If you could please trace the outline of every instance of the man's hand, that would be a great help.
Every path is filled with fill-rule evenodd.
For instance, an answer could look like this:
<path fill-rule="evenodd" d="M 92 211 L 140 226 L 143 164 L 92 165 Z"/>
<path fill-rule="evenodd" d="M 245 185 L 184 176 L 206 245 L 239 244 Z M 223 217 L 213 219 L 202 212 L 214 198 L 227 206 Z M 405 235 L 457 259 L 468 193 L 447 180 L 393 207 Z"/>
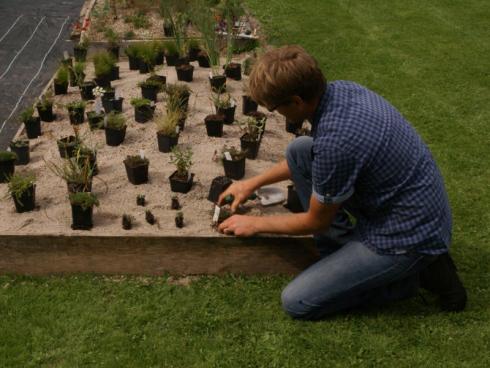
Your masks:
<path fill-rule="evenodd" d="M 242 181 L 237 181 L 232 184 L 219 196 L 218 203 L 219 206 L 223 205 L 224 199 L 226 196 L 231 195 L 233 196 L 233 203 L 230 205 L 232 213 L 235 213 L 239 205 L 240 204 L 245 202 L 255 190 L 255 188 L 247 179 Z"/>
<path fill-rule="evenodd" d="M 261 218 L 254 216 L 233 215 L 219 225 L 218 230 L 222 233 L 229 235 L 234 235 L 238 237 L 247 237 L 252 236 L 258 233 L 258 230 L 256 226 L 257 221 Z"/>

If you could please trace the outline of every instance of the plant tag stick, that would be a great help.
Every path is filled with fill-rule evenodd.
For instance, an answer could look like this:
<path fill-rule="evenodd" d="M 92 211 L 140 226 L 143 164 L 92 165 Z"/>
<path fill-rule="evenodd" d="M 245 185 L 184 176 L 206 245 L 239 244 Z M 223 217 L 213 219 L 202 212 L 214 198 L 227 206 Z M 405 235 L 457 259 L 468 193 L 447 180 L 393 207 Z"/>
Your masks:
<path fill-rule="evenodd" d="M 213 223 L 217 223 L 218 222 L 221 208 L 219 206 L 215 205 L 214 215 L 213 216 L 213 220 L 212 218 Z"/>
<path fill-rule="evenodd" d="M 178 127 L 177 125 L 175 130 L 178 135 L 179 133 L 180 129 L 179 125 Z"/>
<path fill-rule="evenodd" d="M 100 99 L 101 98 L 97 98 L 95 102 L 95 110 L 97 114 L 101 114 L 102 110 L 102 103 Z"/>
<path fill-rule="evenodd" d="M 224 153 L 225 159 L 229 161 L 233 161 L 232 160 L 231 154 L 227 151 L 225 152 Z"/>
<path fill-rule="evenodd" d="M 115 94 L 115 100 L 119 100 L 120 98 L 119 90 L 118 92 L 116 89 Z"/>
<path fill-rule="evenodd" d="M 141 159 L 145 159 L 145 155 L 144 150 L 140 150 L 140 155 Z"/>
<path fill-rule="evenodd" d="M 66 51 L 64 51 L 63 54 L 64 59 L 67 60 L 70 58 L 69 53 Z"/>

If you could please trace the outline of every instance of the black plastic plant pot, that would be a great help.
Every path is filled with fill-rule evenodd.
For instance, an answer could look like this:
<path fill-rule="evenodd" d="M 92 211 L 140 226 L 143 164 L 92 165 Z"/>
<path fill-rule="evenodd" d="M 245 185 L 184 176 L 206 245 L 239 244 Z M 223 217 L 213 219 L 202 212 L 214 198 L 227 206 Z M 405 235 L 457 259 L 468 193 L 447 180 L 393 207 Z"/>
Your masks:
<path fill-rule="evenodd" d="M 18 213 L 20 213 L 32 211 L 35 209 L 35 186 L 34 184 L 29 187 L 17 198 L 14 195 L 13 199 L 17 214 Z"/>
<path fill-rule="evenodd" d="M 71 124 L 76 125 L 82 124 L 84 121 L 85 108 L 84 107 L 81 107 L 77 108 L 69 108 L 68 110 L 70 122 Z"/>
<path fill-rule="evenodd" d="M 130 70 L 139 70 L 139 58 L 135 57 L 129 57 L 128 55 L 129 69 Z"/>
<path fill-rule="evenodd" d="M 128 179 L 132 184 L 137 185 L 143 184 L 148 182 L 148 172 L 149 164 L 147 163 L 143 163 L 136 166 L 130 166 L 130 165 L 125 159 L 124 164 L 125 166 Z"/>
<path fill-rule="evenodd" d="M 173 192 L 183 193 L 187 193 L 191 190 L 193 183 L 194 174 L 190 174 L 190 176 L 185 180 L 180 179 L 177 175 L 177 171 L 175 171 L 169 178 L 172 193 Z"/>
<path fill-rule="evenodd" d="M 81 98 L 84 100 L 93 100 L 96 98 L 95 97 L 93 93 L 93 89 L 96 87 L 96 83 L 92 81 L 88 81 L 90 82 L 85 82 L 80 86 L 80 90 Z"/>
<path fill-rule="evenodd" d="M 175 63 L 175 67 L 179 67 L 183 65 L 189 65 L 189 60 L 187 56 L 181 57 L 179 56 L 176 61 Z"/>
<path fill-rule="evenodd" d="M 103 129 L 103 127 L 104 113 L 97 114 L 95 111 L 91 111 L 86 113 L 88 121 L 88 123 L 91 131 L 92 130 Z"/>
<path fill-rule="evenodd" d="M 68 93 L 68 83 L 58 83 L 55 79 L 53 83 L 54 87 L 54 94 L 57 95 L 63 95 Z"/>
<path fill-rule="evenodd" d="M 194 66 L 188 64 L 184 64 L 176 67 L 177 78 L 179 81 L 192 82 L 193 78 Z"/>
<path fill-rule="evenodd" d="M 233 107 L 223 108 L 218 108 L 218 114 L 223 116 L 224 118 L 224 123 L 227 124 L 231 124 L 234 122 L 235 118 L 235 114 L 236 106 L 231 106 Z"/>
<path fill-rule="evenodd" d="M 89 192 L 93 191 L 92 190 L 92 180 L 91 180 L 86 183 L 67 182 L 67 185 L 68 193 Z"/>
<path fill-rule="evenodd" d="M 210 188 L 208 196 L 208 200 L 214 203 L 217 203 L 220 195 L 232 184 L 232 180 L 226 176 L 218 176 L 213 179 Z"/>
<path fill-rule="evenodd" d="M 226 176 L 232 179 L 239 180 L 243 178 L 245 174 L 245 166 L 246 158 L 244 157 L 238 160 L 228 160 L 224 159 L 223 162 L 224 171 Z"/>
<path fill-rule="evenodd" d="M 205 119 L 205 123 L 206 127 L 207 135 L 211 137 L 222 137 L 223 133 L 223 127 L 224 123 L 223 116 L 221 115 L 208 115 Z"/>
<path fill-rule="evenodd" d="M 158 148 L 160 152 L 166 153 L 171 152 L 172 148 L 178 144 L 179 135 L 173 136 L 168 136 L 161 134 L 157 132 L 157 136 Z"/>
<path fill-rule="evenodd" d="M 87 53 L 87 49 L 84 49 L 74 48 L 74 57 L 76 62 L 85 62 L 86 60 Z"/>
<path fill-rule="evenodd" d="M 287 133 L 296 134 L 297 131 L 302 128 L 303 122 L 296 122 L 288 120 L 286 120 L 286 124 L 285 124 Z"/>
<path fill-rule="evenodd" d="M 226 89 L 226 76 L 222 75 L 216 75 L 218 76 L 213 76 L 209 78 L 211 87 L 212 90 L 216 92 L 222 91 Z"/>
<path fill-rule="evenodd" d="M 179 60 L 179 55 L 177 54 L 169 55 L 171 54 L 167 54 L 165 55 L 166 61 L 168 66 L 176 66 L 177 62 L 178 58 Z"/>
<path fill-rule="evenodd" d="M 247 95 L 243 95 L 242 98 L 242 112 L 244 115 L 248 115 L 249 113 L 257 111 L 258 107 L 258 105 L 251 97 Z"/>
<path fill-rule="evenodd" d="M 75 154 L 77 143 L 76 137 L 71 135 L 57 140 L 57 143 L 61 159 L 62 158 L 69 158 L 74 156 Z"/>
<path fill-rule="evenodd" d="M 55 115 L 54 117 L 52 106 L 50 106 L 46 108 L 41 108 L 38 104 L 37 108 L 40 119 L 45 122 L 51 122 L 55 120 Z"/>
<path fill-rule="evenodd" d="M 245 134 L 240 137 L 241 150 L 246 152 L 246 158 L 251 159 L 256 159 L 257 157 L 260 146 L 260 140 L 257 140 L 257 141 L 249 139 L 247 134 Z"/>
<path fill-rule="evenodd" d="M 6 183 L 9 179 L 14 173 L 15 169 L 15 159 L 10 159 L 12 160 L 8 160 L 0 161 L 0 183 Z"/>
<path fill-rule="evenodd" d="M 298 195 L 295 189 L 294 185 L 288 185 L 288 192 L 287 201 L 284 207 L 291 211 L 291 212 L 296 213 L 304 212 L 304 210 L 302 206 Z"/>
<path fill-rule="evenodd" d="M 237 63 L 230 63 L 226 66 L 225 71 L 225 73 L 226 77 L 234 80 L 238 81 L 242 79 L 241 66 L 241 64 Z"/>
<path fill-rule="evenodd" d="M 147 63 L 140 59 L 139 60 L 139 73 L 142 74 L 146 74 L 150 72 L 150 65 Z"/>
<path fill-rule="evenodd" d="M 122 113 L 123 105 L 124 98 L 120 97 L 120 98 L 111 100 L 112 104 L 113 111 L 116 111 Z"/>
<path fill-rule="evenodd" d="M 201 50 L 198 48 L 190 48 L 188 52 L 188 57 L 189 61 L 197 61 L 198 59 L 198 55 Z"/>
<path fill-rule="evenodd" d="M 141 86 L 141 93 L 143 98 L 156 102 L 157 102 L 157 97 L 159 88 L 156 86 L 150 85 L 152 86 Z"/>
<path fill-rule="evenodd" d="M 119 66 L 113 66 L 111 70 L 110 80 L 112 81 L 117 80 L 120 78 L 119 75 Z"/>
<path fill-rule="evenodd" d="M 109 46 L 107 47 L 107 51 L 117 60 L 119 60 L 119 56 L 120 46 L 116 45 L 112 45 L 114 46 Z"/>
<path fill-rule="evenodd" d="M 146 80 L 150 80 L 155 81 L 161 84 L 162 86 L 166 84 L 166 76 L 158 75 L 155 74 L 151 76 Z"/>
<path fill-rule="evenodd" d="M 203 68 L 210 68 L 210 65 L 209 58 L 206 53 L 200 52 L 197 57 L 198 65 Z"/>
<path fill-rule="evenodd" d="M 41 130 L 40 117 L 31 117 L 24 123 L 26 132 L 28 139 L 34 139 L 41 135 Z"/>
<path fill-rule="evenodd" d="M 30 159 L 30 154 L 29 145 L 23 146 L 15 146 L 11 144 L 10 148 L 12 152 L 16 153 L 17 157 L 17 158 L 14 163 L 16 165 L 26 165 L 29 163 Z"/>
<path fill-rule="evenodd" d="M 165 37 L 173 37 L 174 35 L 174 31 L 172 26 L 170 25 L 164 25 L 164 27 L 163 28 Z"/>
<path fill-rule="evenodd" d="M 150 105 L 144 105 L 140 106 L 135 106 L 134 109 L 135 117 L 135 121 L 139 123 L 145 123 L 152 119 L 154 114 L 154 111 L 155 107 Z"/>
<path fill-rule="evenodd" d="M 90 230 L 93 226 L 93 207 L 88 207 L 84 209 L 82 206 L 76 205 L 71 205 L 72 211 L 72 223 L 71 228 L 74 230 Z"/>
<path fill-rule="evenodd" d="M 126 132 L 126 127 L 120 130 L 109 128 L 106 127 L 105 130 L 106 144 L 110 146 L 119 146 L 124 140 Z"/>
<path fill-rule="evenodd" d="M 161 51 L 157 53 L 155 59 L 155 65 L 163 65 L 164 63 L 164 53 L 165 52 Z"/>
<path fill-rule="evenodd" d="M 111 73 L 108 73 L 110 74 L 97 76 L 94 80 L 96 82 L 97 86 L 107 89 L 111 88 Z"/>

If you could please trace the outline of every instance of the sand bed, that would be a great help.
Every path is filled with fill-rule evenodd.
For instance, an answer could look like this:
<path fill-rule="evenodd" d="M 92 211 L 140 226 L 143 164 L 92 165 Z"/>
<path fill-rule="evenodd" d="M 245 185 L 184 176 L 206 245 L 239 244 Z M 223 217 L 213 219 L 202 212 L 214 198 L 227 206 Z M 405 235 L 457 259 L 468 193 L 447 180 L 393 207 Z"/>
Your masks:
<path fill-rule="evenodd" d="M 122 235 L 126 236 L 140 234 L 158 236 L 222 236 L 211 228 L 213 206 L 207 199 L 210 184 L 213 178 L 224 173 L 222 165 L 212 161 L 213 153 L 225 144 L 239 146 L 240 129 L 236 126 L 225 125 L 223 138 L 208 137 L 203 121 L 205 116 L 213 112 L 208 76 L 209 69 L 200 68 L 195 61 L 194 81 L 188 84 L 192 90 L 189 106 L 189 116 L 179 140 L 179 145 L 191 147 L 194 154 L 191 172 L 195 173 L 195 184 L 188 194 L 178 194 L 171 192 L 168 178 L 176 168 L 169 161 L 170 154 L 158 152 L 155 126 L 152 121 L 144 124 L 135 123 L 133 107 L 129 104 L 132 97 L 140 97 L 141 93 L 137 83 L 150 75 L 128 70 L 128 61 L 119 61 L 121 79 L 111 83 L 125 100 L 122 108 L 129 124 L 125 140 L 119 147 L 106 146 L 104 130 L 90 132 L 87 122 L 78 126 L 87 143 L 96 147 L 98 151 L 97 158 L 99 173 L 93 180 L 93 192 L 99 196 L 100 206 L 94 210 L 94 228 L 90 231 L 71 230 L 71 208 L 68 200 L 66 183 L 46 168 L 45 161 L 61 162 L 55 140 L 74 133 L 66 110 L 61 104 L 80 99 L 78 88 L 70 87 L 68 95 L 55 97 L 56 122 L 42 124 L 42 136 L 30 141 L 31 151 L 31 162 L 26 166 L 16 166 L 16 172 L 32 171 L 37 175 L 36 202 L 38 209 L 32 212 L 17 214 L 10 198 L 2 200 L 0 232 L 4 234 L 49 234 Z M 254 176 L 284 158 L 284 152 L 292 136 L 284 130 L 284 118 L 277 114 L 258 109 L 267 115 L 266 129 L 257 160 L 247 160 L 245 178 Z M 123 161 L 127 154 L 138 154 L 141 149 L 149 159 L 149 183 L 136 186 L 128 182 Z M 242 118 L 241 107 L 244 81 L 235 81 L 227 79 L 227 89 L 237 102 L 236 119 Z M 257 201 L 246 205 L 252 215 L 288 213 L 281 205 L 263 207 Z M 175 211 L 170 209 L 171 198 L 178 195 L 185 218 L 185 228 L 177 229 L 174 223 Z M 121 229 L 121 216 L 125 213 L 135 216 L 135 224 L 132 230 L 126 231 Z M 166 75 L 168 84 L 176 81 L 175 68 L 166 66 L 157 70 L 157 74 Z M 152 226 L 144 220 L 145 209 L 150 209 L 158 220 L 158 224 Z M 147 207 L 136 206 L 137 194 L 146 194 Z M 157 113 L 164 110 L 164 94 L 158 94 Z M 7 195 L 7 184 L 1 184 L 0 195 Z M 276 185 L 286 191 L 287 181 Z M 88 79 L 91 79 L 91 67 L 88 63 Z M 86 111 L 93 110 L 93 104 L 89 104 Z"/>

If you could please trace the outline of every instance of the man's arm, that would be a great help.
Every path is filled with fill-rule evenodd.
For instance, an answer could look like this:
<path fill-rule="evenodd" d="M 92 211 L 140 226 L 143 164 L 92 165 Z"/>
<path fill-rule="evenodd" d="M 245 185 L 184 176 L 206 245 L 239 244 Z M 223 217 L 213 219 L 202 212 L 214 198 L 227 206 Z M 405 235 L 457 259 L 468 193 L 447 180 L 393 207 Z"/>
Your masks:
<path fill-rule="evenodd" d="M 264 172 L 263 173 L 249 179 L 240 181 L 234 183 L 219 196 L 218 204 L 221 204 L 224 198 L 228 195 L 233 194 L 234 200 L 231 206 L 232 212 L 235 212 L 239 204 L 245 202 L 250 195 L 256 190 L 262 186 L 279 182 L 290 178 L 291 176 L 288 166 L 287 161 L 284 160 Z"/>
<path fill-rule="evenodd" d="M 308 212 L 296 214 L 276 216 L 265 216 L 261 217 L 255 216 L 246 216 L 234 215 L 220 224 L 219 231 L 226 234 L 233 234 L 236 236 L 252 236 L 259 233 L 270 233 L 296 235 L 305 235 L 318 233 L 328 229 L 332 222 L 341 204 L 324 204 L 319 202 L 313 195 L 310 200 L 310 206 Z"/>

